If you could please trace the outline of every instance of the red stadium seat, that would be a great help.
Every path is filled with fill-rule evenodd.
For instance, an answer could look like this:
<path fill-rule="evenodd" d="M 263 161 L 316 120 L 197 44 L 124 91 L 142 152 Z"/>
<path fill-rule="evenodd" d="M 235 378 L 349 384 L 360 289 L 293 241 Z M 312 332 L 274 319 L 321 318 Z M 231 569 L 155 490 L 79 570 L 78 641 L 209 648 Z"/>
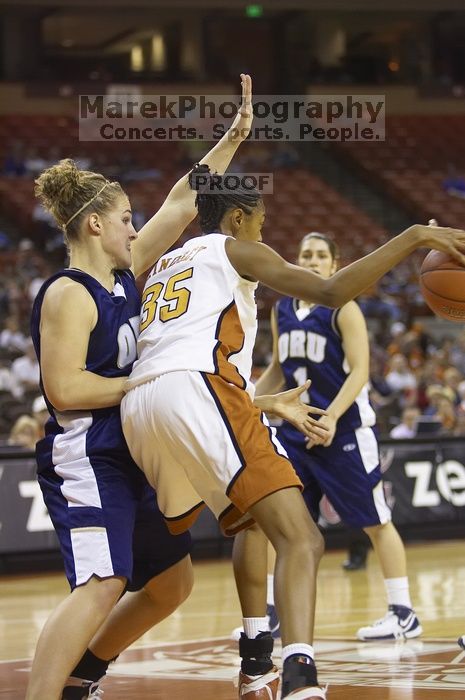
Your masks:
<path fill-rule="evenodd" d="M 450 172 L 450 166 L 454 166 L 456 172 L 465 178 L 465 121 L 461 115 L 396 115 L 388 118 L 386 126 L 386 142 L 377 142 L 375 154 L 371 144 L 351 143 L 342 144 L 337 147 L 346 154 L 359 169 L 366 171 L 370 178 L 375 177 L 382 186 L 405 207 L 422 220 L 426 220 L 434 215 L 440 222 L 446 225 L 462 227 L 465 213 L 465 201 L 446 192 L 443 184 Z"/>

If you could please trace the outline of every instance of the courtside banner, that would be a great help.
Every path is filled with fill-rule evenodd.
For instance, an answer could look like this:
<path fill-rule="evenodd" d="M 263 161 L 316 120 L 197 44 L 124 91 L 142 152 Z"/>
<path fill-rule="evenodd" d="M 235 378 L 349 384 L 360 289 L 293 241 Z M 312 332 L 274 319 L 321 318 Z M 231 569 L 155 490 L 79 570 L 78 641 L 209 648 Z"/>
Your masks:
<path fill-rule="evenodd" d="M 387 500 L 392 509 L 394 522 L 408 530 L 408 526 L 429 525 L 436 523 L 450 524 L 465 528 L 465 446 L 462 438 L 433 441 L 381 441 L 381 458 Z M 36 478 L 36 464 L 32 453 L 12 451 L 0 457 L 0 554 L 58 550 L 58 544 Z M 214 517 L 206 511 L 192 531 L 194 540 L 220 540 L 222 536 Z M 338 515 L 324 498 L 321 504 L 322 526 L 342 528 Z"/>
<path fill-rule="evenodd" d="M 36 462 L 31 453 L 19 452 L 5 459 L 0 458 L 0 554 L 54 550 L 58 549 L 58 543 L 54 530 L 43 501 L 41 491 L 36 476 Z"/>
<path fill-rule="evenodd" d="M 384 473 L 385 491 L 388 502 L 392 509 L 394 523 L 401 525 L 441 522 L 463 521 L 465 534 L 465 451 L 464 440 L 449 442 L 439 440 L 435 443 L 419 444 L 383 444 L 381 450 L 381 462 Z"/>

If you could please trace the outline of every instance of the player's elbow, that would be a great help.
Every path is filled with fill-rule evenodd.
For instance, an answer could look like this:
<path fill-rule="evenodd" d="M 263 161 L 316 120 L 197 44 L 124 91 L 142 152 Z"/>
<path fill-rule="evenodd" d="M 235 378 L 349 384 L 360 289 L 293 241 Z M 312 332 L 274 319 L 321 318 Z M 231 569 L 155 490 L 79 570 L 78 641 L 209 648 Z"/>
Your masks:
<path fill-rule="evenodd" d="M 332 278 L 326 279 L 319 279 L 318 288 L 314 288 L 309 294 L 304 294 L 301 298 L 306 302 L 319 304 L 331 308 L 337 308 L 341 306 L 345 303 L 343 294 L 339 286 L 334 284 Z"/>
<path fill-rule="evenodd" d="M 73 392 L 66 382 L 61 382 L 55 381 L 49 385 L 45 382 L 44 383 L 45 392 L 49 401 L 56 410 L 62 412 L 62 411 L 71 410 L 74 408 L 73 397 Z"/>
<path fill-rule="evenodd" d="M 339 308 L 352 299 L 345 284 L 336 278 L 328 278 L 324 289 L 325 301 L 320 303 L 331 308 Z"/>
<path fill-rule="evenodd" d="M 70 410 L 71 406 L 70 404 L 69 397 L 67 397 L 60 392 L 53 392 L 47 394 L 50 402 L 55 409 L 60 412 Z"/>

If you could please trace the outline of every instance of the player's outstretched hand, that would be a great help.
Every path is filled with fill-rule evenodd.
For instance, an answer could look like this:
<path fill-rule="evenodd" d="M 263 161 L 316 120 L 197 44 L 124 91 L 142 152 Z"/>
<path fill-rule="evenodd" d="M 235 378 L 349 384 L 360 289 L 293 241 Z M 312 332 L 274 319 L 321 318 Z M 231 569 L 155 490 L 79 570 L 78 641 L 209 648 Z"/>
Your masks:
<path fill-rule="evenodd" d="M 407 230 L 417 237 L 417 247 L 426 247 L 446 253 L 460 264 L 465 266 L 465 231 L 458 229 L 437 226 L 435 220 L 431 219 L 428 225 L 424 225 L 416 224 Z"/>
<path fill-rule="evenodd" d="M 233 140 L 237 140 L 244 141 L 249 135 L 253 119 L 252 94 L 252 80 L 250 75 L 246 74 L 241 74 L 242 97 L 241 101 L 241 105 L 235 118 L 229 130 L 230 138 Z"/>
<path fill-rule="evenodd" d="M 327 414 L 324 410 L 310 406 L 302 402 L 301 395 L 309 389 L 312 381 L 308 380 L 303 385 L 296 388 L 275 395 L 275 404 L 273 410 L 278 416 L 290 423 L 311 440 L 315 438 L 319 441 L 324 441 L 328 434 L 328 429 L 311 415 L 326 416 Z"/>
<path fill-rule="evenodd" d="M 336 419 L 328 414 L 328 415 L 322 417 L 319 423 L 319 428 L 326 428 L 327 432 L 323 437 L 319 437 L 315 435 L 307 440 L 306 449 L 310 449 L 317 445 L 321 445 L 325 447 L 329 447 L 332 443 L 334 438 L 337 426 L 337 419 Z"/>

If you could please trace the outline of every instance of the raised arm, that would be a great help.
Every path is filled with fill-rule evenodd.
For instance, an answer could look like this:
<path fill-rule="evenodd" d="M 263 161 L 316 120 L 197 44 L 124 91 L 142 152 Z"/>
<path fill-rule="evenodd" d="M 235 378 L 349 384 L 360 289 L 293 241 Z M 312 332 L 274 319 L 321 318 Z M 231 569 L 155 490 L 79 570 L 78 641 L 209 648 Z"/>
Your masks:
<path fill-rule="evenodd" d="M 165 252 L 172 246 L 196 215 L 195 201 L 196 193 L 189 187 L 187 173 L 172 188 L 162 206 L 148 222 L 141 229 L 137 240 L 132 244 L 133 258 L 133 270 L 136 277 L 143 273 Z M 242 94 L 241 106 L 230 128 L 218 142 L 199 163 L 208 165 L 212 172 L 224 173 L 231 161 L 240 144 L 246 139 L 250 131 L 253 116 L 252 107 L 252 84 L 250 75 L 241 74 Z"/>
<path fill-rule="evenodd" d="M 335 308 L 339 307 L 360 294 L 416 249 L 423 247 L 440 250 L 448 254 L 462 265 L 465 265 L 465 231 L 434 226 L 414 225 L 395 237 L 373 252 L 339 271 L 328 279 L 322 278 L 310 271 L 287 262 L 269 247 L 261 243 L 250 241 L 243 241 L 229 238 L 226 243 L 227 254 L 232 264 L 241 276 L 259 281 L 278 292 L 304 300 L 310 303 L 316 303 Z"/>
<path fill-rule="evenodd" d="M 61 278 L 53 283 L 47 291 L 42 305 L 40 330 L 41 342 L 41 371 L 45 392 L 49 400 L 58 411 L 103 408 L 118 405 L 124 394 L 123 389 L 128 377 L 114 378 L 106 378 L 86 370 L 86 359 L 90 334 L 97 321 L 97 309 L 91 296 L 81 284 L 65 278 Z"/>

